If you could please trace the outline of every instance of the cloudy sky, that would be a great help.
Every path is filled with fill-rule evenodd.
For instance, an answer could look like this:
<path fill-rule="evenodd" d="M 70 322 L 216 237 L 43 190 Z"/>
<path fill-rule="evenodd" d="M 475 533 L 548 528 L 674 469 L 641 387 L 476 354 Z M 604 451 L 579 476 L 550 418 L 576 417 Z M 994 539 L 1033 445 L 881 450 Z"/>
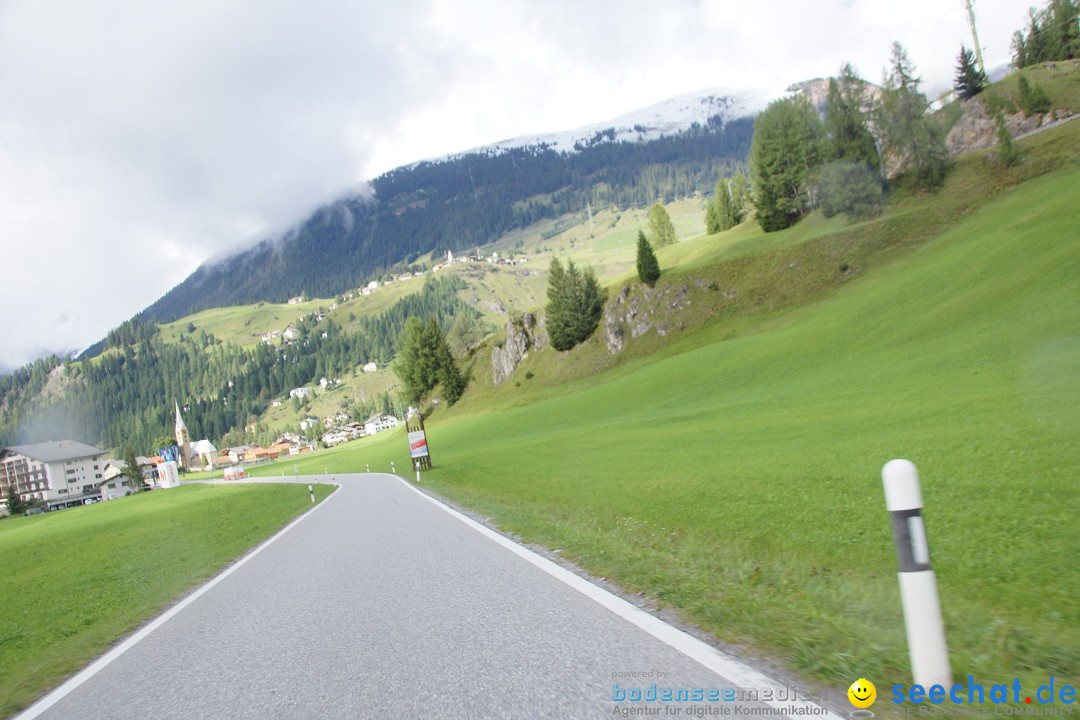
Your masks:
<path fill-rule="evenodd" d="M 879 81 L 893 39 L 904 43 L 929 87 L 948 86 L 960 43 L 972 44 L 961 0 L 665 0 L 500 0 L 494 3 L 459 0 L 187 0 L 181 3 L 148 3 L 131 0 L 0 0 L 0 236 L 2 248 L 0 369 L 19 365 L 43 353 L 83 347 L 158 298 L 208 258 L 222 255 L 299 219 L 314 206 L 361 187 L 365 179 L 402 164 L 524 134 L 566 129 L 603 120 L 675 95 L 710 87 L 761 89 L 834 73 L 842 62 L 851 61 L 867 79 Z M 1027 1 L 976 0 L 979 29 L 988 67 L 1008 62 L 1010 34 L 1024 24 Z"/>

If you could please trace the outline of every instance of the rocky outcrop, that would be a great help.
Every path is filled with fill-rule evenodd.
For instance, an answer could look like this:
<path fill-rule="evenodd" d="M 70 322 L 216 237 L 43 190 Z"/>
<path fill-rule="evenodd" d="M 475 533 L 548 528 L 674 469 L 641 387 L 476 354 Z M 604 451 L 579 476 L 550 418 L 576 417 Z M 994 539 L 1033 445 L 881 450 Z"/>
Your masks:
<path fill-rule="evenodd" d="M 997 122 L 980 98 L 963 102 L 964 110 L 962 116 L 950 130 L 946 137 L 946 146 L 950 156 L 991 147 L 997 143 Z M 1071 116 L 1071 112 L 1067 110 L 1058 110 L 1046 115 L 1033 115 L 1027 118 L 1021 113 L 1008 113 L 1003 116 L 1013 138 L 1023 136 L 1053 122 Z"/>
<path fill-rule="evenodd" d="M 680 312 L 691 305 L 688 286 L 683 284 L 662 289 L 656 288 L 626 286 L 606 307 L 603 321 L 604 337 L 609 353 L 614 354 L 621 352 L 624 347 L 627 334 L 633 339 L 654 330 L 659 336 L 666 336 L 669 331 L 669 321 L 678 320 Z M 676 321 L 676 327 L 682 329 L 682 323 Z"/>
<path fill-rule="evenodd" d="M 512 320 L 507 323 L 505 339 L 501 347 L 495 347 L 492 352 L 492 361 L 493 381 L 495 385 L 499 385 L 512 375 L 522 360 L 528 356 L 529 349 L 533 347 L 541 348 L 530 335 L 530 331 L 535 331 L 537 323 L 533 315 L 527 313 L 517 320 Z M 543 338 L 546 345 L 546 331 Z"/>

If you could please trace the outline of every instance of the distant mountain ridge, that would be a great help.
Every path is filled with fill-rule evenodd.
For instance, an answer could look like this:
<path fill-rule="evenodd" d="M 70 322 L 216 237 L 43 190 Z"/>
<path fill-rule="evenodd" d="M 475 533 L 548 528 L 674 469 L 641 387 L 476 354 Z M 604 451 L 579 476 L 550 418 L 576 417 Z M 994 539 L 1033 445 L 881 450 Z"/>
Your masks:
<path fill-rule="evenodd" d="M 719 120 L 723 122 L 755 115 L 783 92 L 738 90 L 726 88 L 712 88 L 679 95 L 657 103 L 625 113 L 607 121 L 589 124 L 572 130 L 523 136 L 484 145 L 462 153 L 448 155 L 438 159 L 454 159 L 468 154 L 489 152 L 528 146 L 546 146 L 558 152 L 575 152 L 598 142 L 647 142 L 683 132 L 697 125 L 704 125 Z"/>
<path fill-rule="evenodd" d="M 383 174 L 369 183 L 375 197 L 357 194 L 322 206 L 296 227 L 223 260 L 206 263 L 140 314 L 142 318 L 165 322 L 203 309 L 262 301 L 279 302 L 301 293 L 329 298 L 396 267 L 408 266 L 424 255 L 484 245 L 510 231 L 591 207 L 629 207 L 700 193 L 709 194 L 718 178 L 744 166 L 752 137 L 753 115 L 780 93 L 740 92 L 713 89 L 687 94 L 575 130 L 506 140 L 461 153 L 418 162 Z"/>

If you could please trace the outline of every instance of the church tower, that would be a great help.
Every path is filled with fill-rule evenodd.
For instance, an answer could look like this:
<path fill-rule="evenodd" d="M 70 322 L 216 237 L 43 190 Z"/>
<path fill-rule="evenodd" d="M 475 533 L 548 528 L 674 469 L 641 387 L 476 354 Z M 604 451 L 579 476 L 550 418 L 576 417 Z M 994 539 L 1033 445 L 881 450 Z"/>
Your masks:
<path fill-rule="evenodd" d="M 180 450 L 180 456 L 178 460 L 181 466 L 185 468 L 190 468 L 191 451 L 190 434 L 182 418 L 178 402 L 174 401 L 176 414 L 175 423 L 175 438 Z"/>

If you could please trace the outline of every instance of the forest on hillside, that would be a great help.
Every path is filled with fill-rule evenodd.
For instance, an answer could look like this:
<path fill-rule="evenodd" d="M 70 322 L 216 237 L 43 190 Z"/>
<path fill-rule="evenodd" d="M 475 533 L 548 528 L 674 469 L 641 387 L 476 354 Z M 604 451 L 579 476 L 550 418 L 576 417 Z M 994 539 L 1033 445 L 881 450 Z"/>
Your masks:
<path fill-rule="evenodd" d="M 720 118 L 647 143 L 606 142 L 609 135 L 601 132 L 574 153 L 560 153 L 545 145 L 472 153 L 437 161 L 428 161 L 388 172 L 372 181 L 375 200 L 357 196 L 343 199 L 319 209 L 303 223 L 278 238 L 265 240 L 246 252 L 213 265 L 205 265 L 140 314 L 147 321 L 167 322 L 203 309 L 263 301 L 282 302 L 294 295 L 329 297 L 358 286 L 392 268 L 407 265 L 433 250 L 436 255 L 483 245 L 512 230 L 593 207 L 640 207 L 698 193 L 708 195 L 720 176 L 729 176 L 744 166 L 753 132 L 753 119 L 747 118 L 722 123 Z"/>
<path fill-rule="evenodd" d="M 315 383 L 320 377 L 339 378 L 351 376 L 358 365 L 374 360 L 384 366 L 397 355 L 400 331 L 409 316 L 434 320 L 445 334 L 459 317 L 479 315 L 456 296 L 466 283 L 457 276 L 428 280 L 420 291 L 403 298 L 381 314 L 360 318 L 356 332 L 346 332 L 331 316 L 319 322 L 313 313 L 297 323 L 300 339 L 275 345 L 263 343 L 251 350 L 223 342 L 202 330 L 182 335 L 177 343 L 163 342 L 155 324 L 135 317 L 109 333 L 101 356 L 77 363 L 47 358 L 0 379 L 0 446 L 68 437 L 106 448 L 134 447 L 140 452 L 152 452 L 160 435 L 171 433 L 175 401 L 185 408 L 185 419 L 193 437 L 217 440 L 252 423 L 275 398 L 287 397 L 290 389 Z M 46 397 L 41 392 L 53 371 L 61 373 L 65 392 Z"/>

